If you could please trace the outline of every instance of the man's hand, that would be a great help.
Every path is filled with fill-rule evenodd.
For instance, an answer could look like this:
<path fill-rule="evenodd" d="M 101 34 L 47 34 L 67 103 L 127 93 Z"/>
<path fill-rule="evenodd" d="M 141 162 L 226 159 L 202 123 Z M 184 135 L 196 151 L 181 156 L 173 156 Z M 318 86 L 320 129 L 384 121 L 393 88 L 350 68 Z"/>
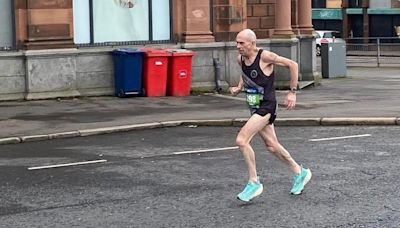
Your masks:
<path fill-rule="evenodd" d="M 289 91 L 285 99 L 284 104 L 286 105 L 286 109 L 289 110 L 293 109 L 295 107 L 296 101 L 296 93 L 290 92 Z"/>
<path fill-rule="evenodd" d="M 230 87 L 229 90 L 232 95 L 235 96 L 241 92 L 241 88 L 239 87 Z"/>

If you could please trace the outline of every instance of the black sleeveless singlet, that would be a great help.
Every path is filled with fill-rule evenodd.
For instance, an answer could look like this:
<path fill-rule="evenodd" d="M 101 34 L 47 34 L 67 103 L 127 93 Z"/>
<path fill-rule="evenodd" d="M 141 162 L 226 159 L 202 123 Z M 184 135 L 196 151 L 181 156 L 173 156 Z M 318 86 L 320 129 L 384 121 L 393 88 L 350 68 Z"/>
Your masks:
<path fill-rule="evenodd" d="M 264 74 L 260 67 L 260 60 L 263 49 L 260 48 L 254 61 L 251 65 L 247 66 L 241 57 L 241 65 L 243 73 L 248 77 L 253 83 L 247 83 L 245 79 L 242 80 L 246 83 L 244 86 L 247 93 L 250 91 L 256 91 L 260 96 L 260 102 L 256 105 L 249 105 L 250 110 L 252 114 L 258 114 L 262 116 L 269 114 L 271 114 L 270 120 L 270 124 L 272 124 L 276 117 L 277 102 L 276 100 L 274 82 L 275 77 L 273 72 L 269 76 Z M 257 86 L 252 86 L 254 82 Z"/>

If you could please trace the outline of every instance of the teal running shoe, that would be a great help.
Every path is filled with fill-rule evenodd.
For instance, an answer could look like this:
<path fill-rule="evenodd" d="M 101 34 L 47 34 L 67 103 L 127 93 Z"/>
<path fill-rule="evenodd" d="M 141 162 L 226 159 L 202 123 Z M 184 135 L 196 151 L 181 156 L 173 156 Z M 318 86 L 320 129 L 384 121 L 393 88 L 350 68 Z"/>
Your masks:
<path fill-rule="evenodd" d="M 247 202 L 251 201 L 251 200 L 257 196 L 259 196 L 263 191 L 263 186 L 260 182 L 260 181 L 255 182 L 249 181 L 248 183 L 242 192 L 237 195 L 237 198 L 242 201 Z"/>
<path fill-rule="evenodd" d="M 291 190 L 291 194 L 297 195 L 302 193 L 303 190 L 305 186 L 309 181 L 311 178 L 312 174 L 310 170 L 311 169 L 306 169 L 301 166 L 301 173 L 298 175 L 294 175 L 294 177 L 293 186 Z"/>

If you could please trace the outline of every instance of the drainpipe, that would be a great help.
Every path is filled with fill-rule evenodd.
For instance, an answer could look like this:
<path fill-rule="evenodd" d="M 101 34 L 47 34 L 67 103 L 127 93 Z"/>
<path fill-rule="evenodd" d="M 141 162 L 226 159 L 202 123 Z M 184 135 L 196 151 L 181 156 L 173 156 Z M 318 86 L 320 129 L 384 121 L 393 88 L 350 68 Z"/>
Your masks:
<path fill-rule="evenodd" d="M 220 85 L 220 78 L 221 70 L 221 66 L 219 58 L 213 58 L 214 72 L 215 87 L 215 91 L 218 93 L 219 93 L 223 90 L 222 89 Z"/>

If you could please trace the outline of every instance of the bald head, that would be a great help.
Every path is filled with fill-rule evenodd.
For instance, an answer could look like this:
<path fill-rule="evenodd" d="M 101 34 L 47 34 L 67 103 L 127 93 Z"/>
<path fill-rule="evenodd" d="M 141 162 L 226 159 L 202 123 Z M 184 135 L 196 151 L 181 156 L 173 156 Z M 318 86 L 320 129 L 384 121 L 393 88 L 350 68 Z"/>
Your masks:
<path fill-rule="evenodd" d="M 246 40 L 247 41 L 252 42 L 256 42 L 257 38 L 255 32 L 250 29 L 246 29 L 242 30 L 242 31 L 238 33 L 237 37 L 239 37 Z"/>
<path fill-rule="evenodd" d="M 236 38 L 236 46 L 238 50 L 240 56 L 246 57 L 244 58 L 250 57 L 257 53 L 258 50 L 256 46 L 256 38 L 257 40 L 255 33 L 250 29 L 245 29 L 238 33 L 238 34 Z"/>

